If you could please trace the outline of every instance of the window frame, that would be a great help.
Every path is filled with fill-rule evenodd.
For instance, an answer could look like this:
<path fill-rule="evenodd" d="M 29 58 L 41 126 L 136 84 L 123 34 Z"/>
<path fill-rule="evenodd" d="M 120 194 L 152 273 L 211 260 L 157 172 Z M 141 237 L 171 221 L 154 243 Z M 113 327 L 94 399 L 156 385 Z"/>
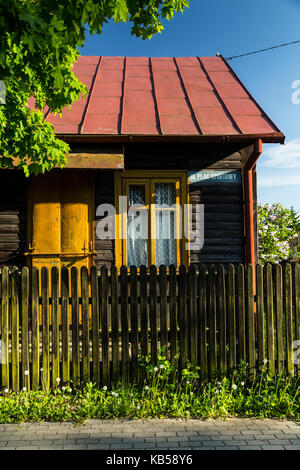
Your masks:
<path fill-rule="evenodd" d="M 184 230 L 183 208 L 185 204 L 188 204 L 188 170 L 128 170 L 121 172 L 119 171 L 115 172 L 115 202 L 116 210 L 115 233 L 115 256 L 117 269 L 123 265 L 127 265 L 127 240 L 119 238 L 119 232 L 121 226 L 123 233 L 127 233 L 127 214 L 120 214 L 119 201 L 119 196 L 128 196 L 129 185 L 133 184 L 145 184 L 146 208 L 150 209 L 148 213 L 148 228 L 152 234 L 155 229 L 155 215 L 157 208 L 155 208 L 155 183 L 175 183 L 176 193 L 176 204 L 180 204 L 182 211 L 181 230 L 182 238 L 177 240 L 177 270 L 181 264 L 188 267 L 190 259 L 190 252 L 186 247 L 189 240 L 185 237 Z M 152 237 L 148 239 L 148 269 L 151 264 L 155 264 L 156 248 L 156 239 Z M 180 226 L 179 216 L 176 219 L 176 229 L 178 235 Z M 128 209 L 128 198 L 127 200 L 127 211 Z"/>

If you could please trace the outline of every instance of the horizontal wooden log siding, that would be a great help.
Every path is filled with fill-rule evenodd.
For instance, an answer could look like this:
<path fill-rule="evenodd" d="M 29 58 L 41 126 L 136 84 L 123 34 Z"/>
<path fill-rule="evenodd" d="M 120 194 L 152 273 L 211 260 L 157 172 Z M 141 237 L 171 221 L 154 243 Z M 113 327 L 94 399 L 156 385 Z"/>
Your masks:
<path fill-rule="evenodd" d="M 100 386 L 112 385 L 121 379 L 124 383 L 138 383 L 144 376 L 138 360 L 139 354 L 150 354 L 155 359 L 161 347 L 169 360 L 181 368 L 189 361 L 200 366 L 201 381 L 211 380 L 229 373 L 242 361 L 247 361 L 251 374 L 263 367 L 266 358 L 270 373 L 281 372 L 300 374 L 300 367 L 294 362 L 294 342 L 300 339 L 300 264 L 256 266 L 256 286 L 253 285 L 254 271 L 251 265 L 201 265 L 197 271 L 194 265 L 187 271 L 182 265 L 178 273 L 172 265 L 168 271 L 163 265 L 157 270 L 153 265 L 148 272 L 144 266 L 139 271 L 133 266 L 129 271 L 124 266 L 119 273 L 114 267 L 110 273 L 104 266 L 99 274 L 94 266 L 89 273 L 84 266 L 79 273 L 76 268 L 49 271 L 44 267 L 40 277 L 36 267 L 30 272 L 26 266 L 20 270 L 4 267 L 1 272 L 1 388 L 18 391 L 24 387 L 33 389 L 54 387 L 67 383 L 71 379 L 77 383 L 91 380 Z M 42 295 L 37 295 L 41 286 Z"/>
<path fill-rule="evenodd" d="M 0 170 L 0 265 L 21 266 L 26 263 L 24 253 L 26 250 L 27 226 L 27 180 L 22 171 Z"/>

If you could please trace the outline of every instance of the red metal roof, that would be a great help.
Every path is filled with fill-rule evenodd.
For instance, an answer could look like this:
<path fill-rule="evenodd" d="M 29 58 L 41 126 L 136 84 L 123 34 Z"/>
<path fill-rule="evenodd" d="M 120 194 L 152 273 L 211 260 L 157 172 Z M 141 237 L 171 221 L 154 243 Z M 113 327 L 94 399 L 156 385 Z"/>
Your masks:
<path fill-rule="evenodd" d="M 188 57 L 178 58 L 114 57 L 81 56 L 73 69 L 77 76 L 89 89 L 88 97 L 73 104 L 71 110 L 67 108 L 63 110 L 62 116 L 49 114 L 46 119 L 53 124 L 57 134 L 86 135 L 140 135 L 157 136 L 161 135 L 174 136 L 253 136 L 283 141 L 284 136 L 251 96 L 225 60 L 220 57 Z"/>

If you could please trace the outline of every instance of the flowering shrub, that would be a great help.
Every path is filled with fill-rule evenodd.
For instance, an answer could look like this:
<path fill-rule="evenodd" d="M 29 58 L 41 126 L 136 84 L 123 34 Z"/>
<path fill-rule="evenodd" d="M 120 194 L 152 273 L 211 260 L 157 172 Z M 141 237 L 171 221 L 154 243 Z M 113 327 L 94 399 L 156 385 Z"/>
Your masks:
<path fill-rule="evenodd" d="M 282 206 L 282 204 L 274 203 L 273 205 L 267 204 L 262 204 L 258 205 L 258 228 L 259 250 L 259 262 L 263 264 L 268 263 L 278 263 L 283 260 L 294 259 L 299 257 L 300 253 L 299 239 L 300 229 L 300 221 L 299 216 L 293 208 L 289 209 Z"/>

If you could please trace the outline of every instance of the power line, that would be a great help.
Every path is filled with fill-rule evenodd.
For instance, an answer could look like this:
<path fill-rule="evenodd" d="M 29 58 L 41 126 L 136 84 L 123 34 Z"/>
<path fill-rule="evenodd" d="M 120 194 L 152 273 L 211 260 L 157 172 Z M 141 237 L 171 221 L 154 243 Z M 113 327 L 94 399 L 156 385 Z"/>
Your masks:
<path fill-rule="evenodd" d="M 224 59 L 226 60 L 230 60 L 238 58 L 256 54 L 283 47 L 295 44 L 300 43 L 300 40 L 296 40 L 296 41 L 285 43 L 267 48 L 262 49 L 254 51 L 239 55 L 228 57 Z M 218 53 L 215 55 L 220 56 L 222 55 Z"/>

